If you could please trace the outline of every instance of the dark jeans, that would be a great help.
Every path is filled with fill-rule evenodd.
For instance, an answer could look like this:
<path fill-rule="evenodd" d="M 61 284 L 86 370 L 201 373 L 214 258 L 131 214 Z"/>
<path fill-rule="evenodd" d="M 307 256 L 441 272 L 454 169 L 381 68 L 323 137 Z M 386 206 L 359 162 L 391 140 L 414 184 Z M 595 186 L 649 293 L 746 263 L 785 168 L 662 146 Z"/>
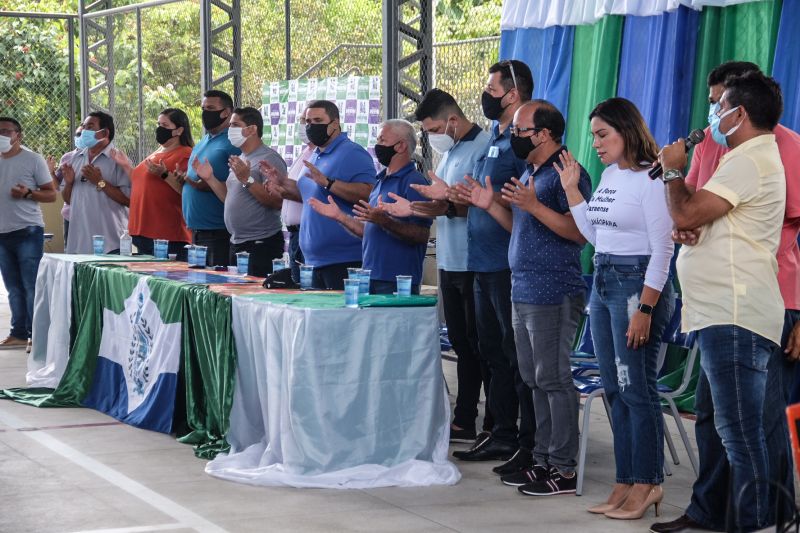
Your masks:
<path fill-rule="evenodd" d="M 206 266 L 229 266 L 230 239 L 230 235 L 226 229 L 219 229 L 217 230 L 192 230 L 193 238 L 193 244 L 201 246 L 207 246 Z"/>
<path fill-rule="evenodd" d="M 288 250 L 291 272 L 292 280 L 298 285 L 300 281 L 300 264 L 304 263 L 304 258 L 299 245 L 299 225 L 297 226 L 288 226 L 287 229 L 290 234 L 289 246 Z"/>
<path fill-rule="evenodd" d="M 657 361 L 663 332 L 672 315 L 674 305 L 671 284 L 668 280 L 652 313 L 648 343 L 635 350 L 627 347 L 627 331 L 630 321 L 632 302 L 638 304 L 644 284 L 645 271 L 649 262 L 649 256 L 619 256 L 607 254 L 596 254 L 594 279 L 590 302 L 590 328 L 605 393 L 611 407 L 616 478 L 617 483 L 659 484 L 663 482 L 664 439 L 663 416 L 657 389 Z"/>
<path fill-rule="evenodd" d="M 370 294 L 387 294 L 391 295 L 397 291 L 396 281 L 370 280 Z M 418 284 L 411 284 L 411 294 L 418 295 L 420 287 Z"/>
<path fill-rule="evenodd" d="M 334 264 L 321 267 L 315 267 L 313 271 L 313 280 L 312 284 L 315 289 L 340 290 L 344 290 L 344 281 L 348 276 L 347 268 L 361 268 L 362 264 L 359 260 L 358 262 L 353 262 Z"/>
<path fill-rule="evenodd" d="M 136 246 L 138 253 L 144 255 L 154 255 L 154 239 L 142 236 L 135 235 L 131 237 L 133 245 Z M 187 261 L 188 252 L 185 247 L 190 243 L 174 241 L 168 241 L 168 254 L 176 254 L 176 261 Z"/>
<path fill-rule="evenodd" d="M 714 423 L 715 409 L 708 377 L 701 366 L 695 394 L 695 410 L 696 416 L 695 429 L 699 459 L 699 473 L 694 485 L 690 504 L 686 512 L 694 521 L 713 529 L 724 530 L 726 525 L 726 512 L 729 498 L 734 497 L 730 490 L 730 465 L 725 448 Z M 778 347 L 772 353 L 767 364 L 767 373 L 762 415 L 769 476 L 771 480 L 781 483 L 794 496 L 793 476 L 785 408 L 794 364 L 785 359 L 782 348 Z M 782 342 L 783 347 L 794 324 L 800 317 L 799 311 L 786 310 Z M 771 525 L 775 520 L 774 511 L 778 490 L 770 486 L 766 522 Z M 790 502 L 783 500 L 783 513 L 788 513 L 792 507 Z"/>
<path fill-rule="evenodd" d="M 474 272 L 455 272 L 439 270 L 439 288 L 441 292 L 442 304 L 449 340 L 457 356 L 457 371 L 458 389 L 454 412 L 453 425 L 469 430 L 474 429 L 478 412 L 481 384 L 488 392 L 490 374 L 487 364 L 481 361 L 478 348 L 478 341 L 475 322 L 474 284 Z M 488 405 L 485 412 L 483 429 L 491 431 L 493 423 Z"/>
<path fill-rule="evenodd" d="M 229 263 L 236 266 L 236 252 L 249 252 L 248 275 L 259 277 L 265 277 L 272 273 L 272 259 L 282 258 L 284 247 L 284 242 L 282 230 L 267 238 L 236 244 L 232 242 L 229 257 Z"/>
<path fill-rule="evenodd" d="M 525 384 L 519 373 L 512 326 L 511 297 L 511 277 L 509 269 L 499 272 L 475 273 L 474 290 L 477 333 L 480 355 L 487 363 L 491 372 L 491 378 L 487 399 L 494 421 L 492 436 L 498 442 L 511 445 L 517 445 L 522 449 L 532 452 L 534 444 L 534 415 L 531 389 Z M 517 427 L 517 416 L 519 412 L 521 416 L 519 431 Z"/>
<path fill-rule="evenodd" d="M 11 329 L 10 336 L 25 340 L 30 338 L 32 327 L 33 309 L 36 279 L 40 260 L 43 255 L 44 233 L 43 228 L 39 226 L 30 226 L 16 231 L 0 234 L 0 271 L 3 281 L 8 293 L 9 305 L 11 312 Z"/>
<path fill-rule="evenodd" d="M 63 223 L 64 239 L 64 244 L 65 250 L 68 241 L 69 225 L 69 221 L 64 219 Z"/>

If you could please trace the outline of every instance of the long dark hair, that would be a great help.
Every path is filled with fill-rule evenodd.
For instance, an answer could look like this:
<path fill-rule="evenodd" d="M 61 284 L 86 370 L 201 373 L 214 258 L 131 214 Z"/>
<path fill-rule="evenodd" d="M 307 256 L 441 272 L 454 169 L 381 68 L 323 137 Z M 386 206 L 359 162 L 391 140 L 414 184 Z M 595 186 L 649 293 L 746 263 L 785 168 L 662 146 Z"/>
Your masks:
<path fill-rule="evenodd" d="M 188 117 L 184 111 L 176 108 L 166 108 L 158 114 L 167 116 L 174 125 L 178 128 L 182 127 L 183 131 L 179 137 L 179 143 L 184 146 L 193 147 L 194 144 L 191 132 L 191 128 Z"/>
<path fill-rule="evenodd" d="M 599 118 L 607 123 L 612 127 L 622 136 L 624 143 L 624 159 L 634 170 L 642 170 L 649 167 L 658 157 L 659 148 L 654 138 L 637 107 L 630 101 L 624 98 L 614 97 L 599 103 L 592 111 L 589 116 L 589 120 L 595 117 Z"/>

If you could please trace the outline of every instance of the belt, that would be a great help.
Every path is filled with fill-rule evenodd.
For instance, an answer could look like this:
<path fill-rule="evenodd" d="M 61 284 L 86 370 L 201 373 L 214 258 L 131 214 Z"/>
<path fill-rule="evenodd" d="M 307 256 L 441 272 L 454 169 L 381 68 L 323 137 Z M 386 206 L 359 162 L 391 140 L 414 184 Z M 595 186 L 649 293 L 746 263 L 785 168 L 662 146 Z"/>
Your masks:
<path fill-rule="evenodd" d="M 594 257 L 594 266 L 613 265 L 637 266 L 643 264 L 645 264 L 649 261 L 650 257 L 649 255 L 637 255 L 627 256 L 597 253 Z"/>
<path fill-rule="evenodd" d="M 299 223 L 298 225 L 286 225 L 287 231 L 294 233 L 299 232 L 300 227 Z"/>

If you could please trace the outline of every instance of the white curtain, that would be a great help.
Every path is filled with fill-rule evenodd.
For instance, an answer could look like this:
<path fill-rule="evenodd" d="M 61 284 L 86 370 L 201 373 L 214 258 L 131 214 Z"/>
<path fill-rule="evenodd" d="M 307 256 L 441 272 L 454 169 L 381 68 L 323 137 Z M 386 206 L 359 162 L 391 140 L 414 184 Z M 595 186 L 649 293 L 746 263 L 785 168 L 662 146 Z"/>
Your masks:
<path fill-rule="evenodd" d="M 612 14 L 617 15 L 652 16 L 675 10 L 681 5 L 698 10 L 709 5 L 723 7 L 759 0 L 504 0 L 501 22 L 501 30 L 510 30 L 524 28 L 544 28 L 557 25 L 565 26 L 593 24 L 606 15 Z"/>

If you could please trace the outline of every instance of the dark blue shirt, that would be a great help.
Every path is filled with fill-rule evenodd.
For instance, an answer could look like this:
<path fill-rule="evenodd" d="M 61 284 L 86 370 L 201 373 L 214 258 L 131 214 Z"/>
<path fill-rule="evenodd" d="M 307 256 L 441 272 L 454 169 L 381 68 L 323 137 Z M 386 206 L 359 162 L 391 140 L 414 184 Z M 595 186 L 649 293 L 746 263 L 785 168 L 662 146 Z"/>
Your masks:
<path fill-rule="evenodd" d="M 200 191 L 185 183 L 182 189 L 182 209 L 184 218 L 188 227 L 193 230 L 211 230 L 226 229 L 224 218 L 224 205 L 212 191 Z M 195 160 L 199 159 L 201 163 L 207 159 L 213 169 L 214 177 L 222 182 L 226 182 L 229 172 L 228 158 L 232 155 L 241 155 L 241 150 L 233 146 L 228 139 L 228 129 L 212 136 L 209 132 L 194 146 L 188 163 L 187 178 L 196 181 L 201 180 L 192 167 Z"/>
<path fill-rule="evenodd" d="M 394 282 L 397 275 L 412 275 L 412 284 L 421 284 L 423 263 L 428 243 L 412 244 L 398 238 L 376 224 L 366 222 L 363 238 L 363 269 L 371 269 L 371 279 Z M 426 201 L 425 197 L 409 186 L 413 184 L 429 184 L 416 169 L 413 160 L 395 173 L 387 176 L 385 169 L 377 175 L 377 183 L 370 196 L 370 205 L 377 206 L 379 197 L 387 204 L 395 201 L 387 195 L 392 192 L 411 201 Z M 430 228 L 433 219 L 412 217 L 399 220 Z"/>
<path fill-rule="evenodd" d="M 330 193 L 311 179 L 306 171 L 299 178 L 297 184 L 303 203 L 300 228 L 300 247 L 307 264 L 319 267 L 348 262 L 357 262 L 362 260 L 362 241 L 350 233 L 337 222 L 317 213 L 307 203 L 311 197 L 327 203 L 328 194 L 332 195 L 339 208 L 347 214 L 352 215 L 352 204 Z M 324 175 L 334 180 L 351 183 L 375 184 L 375 169 L 371 156 L 363 147 L 348 139 L 347 134 L 342 131 L 324 150 L 316 149 L 310 160 Z"/>
<path fill-rule="evenodd" d="M 468 270 L 476 272 L 498 272 L 509 268 L 508 259 L 509 233 L 485 210 L 473 207 L 468 210 L 467 223 L 468 249 Z M 525 161 L 517 158 L 511 149 L 509 128 L 501 133 L 496 122 L 492 129 L 492 137 L 482 156 L 477 160 L 473 172 L 473 178 L 485 186 L 486 175 L 490 176 L 494 190 L 500 192 L 504 183 L 514 177 L 521 177 L 525 170 Z"/>
<path fill-rule="evenodd" d="M 512 302 L 539 305 L 559 305 L 567 294 L 571 296 L 585 291 L 580 261 L 582 246 L 574 241 L 562 238 L 529 213 L 512 205 L 513 224 L 508 255 L 512 276 Z M 552 164 L 558 160 L 559 150 L 534 172 L 530 165 L 521 179 L 526 185 L 533 178 L 538 200 L 547 207 L 561 214 L 570 213 L 568 201 L 559 176 Z M 587 202 L 591 195 L 591 180 L 582 166 L 579 189 Z"/>

